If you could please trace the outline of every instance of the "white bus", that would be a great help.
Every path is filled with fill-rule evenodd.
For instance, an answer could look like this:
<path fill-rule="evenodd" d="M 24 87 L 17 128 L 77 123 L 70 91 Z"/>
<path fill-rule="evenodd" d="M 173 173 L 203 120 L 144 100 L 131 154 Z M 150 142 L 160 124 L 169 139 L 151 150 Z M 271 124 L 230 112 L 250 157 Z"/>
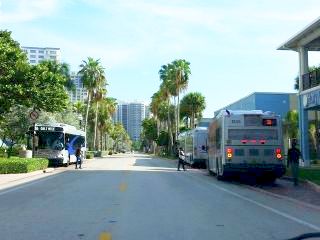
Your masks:
<path fill-rule="evenodd" d="M 67 166 L 71 163 L 76 162 L 75 150 L 79 147 L 85 157 L 86 146 L 85 139 L 85 132 L 77 129 L 73 126 L 65 124 L 57 123 L 53 124 L 41 124 L 35 126 L 35 132 L 33 126 L 29 128 L 29 130 L 27 134 L 28 138 L 28 149 L 32 149 L 33 137 L 34 132 L 35 134 L 35 157 L 41 157 L 48 158 L 50 163 L 54 165 L 63 165 Z"/>
<path fill-rule="evenodd" d="M 208 143 L 208 129 L 205 127 L 198 127 L 194 129 L 184 132 L 179 135 L 178 140 L 179 147 L 182 147 L 185 153 L 185 161 L 192 166 L 194 166 L 205 167 L 208 157 L 207 147 Z"/>
<path fill-rule="evenodd" d="M 231 176 L 243 174 L 248 174 L 274 181 L 277 177 L 281 177 L 285 173 L 285 169 L 282 130 L 282 126 L 280 117 L 272 113 L 258 110 L 246 111 L 234 111 L 222 110 L 213 120 L 209 127 L 209 149 L 208 170 L 216 174 L 218 179 L 220 179 L 226 176 Z"/>

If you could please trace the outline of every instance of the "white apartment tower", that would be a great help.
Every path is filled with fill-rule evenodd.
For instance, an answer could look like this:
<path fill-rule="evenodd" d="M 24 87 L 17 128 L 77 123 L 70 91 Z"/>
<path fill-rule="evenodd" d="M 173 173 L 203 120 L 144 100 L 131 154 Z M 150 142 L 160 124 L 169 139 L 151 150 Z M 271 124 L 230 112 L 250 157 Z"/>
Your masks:
<path fill-rule="evenodd" d="M 88 92 L 86 88 L 83 87 L 83 83 L 80 75 L 74 72 L 72 72 L 71 75 L 71 79 L 75 86 L 75 89 L 70 91 L 68 91 L 70 99 L 71 102 L 74 103 L 79 101 L 82 102 L 86 101 L 88 96 Z"/>
<path fill-rule="evenodd" d="M 118 102 L 117 109 L 113 117 L 114 122 L 118 122 L 122 124 L 126 130 L 132 140 L 135 141 L 139 140 L 142 129 L 141 125 L 143 120 L 147 117 L 148 117 L 148 106 L 142 102 L 129 102 L 131 103 Z"/>
<path fill-rule="evenodd" d="M 30 64 L 33 65 L 35 65 L 39 63 L 44 60 L 54 60 L 58 62 L 62 61 L 61 60 L 61 52 L 60 48 L 55 48 L 47 47 L 43 48 L 37 47 L 29 47 L 21 46 L 22 50 L 26 53 Z"/>

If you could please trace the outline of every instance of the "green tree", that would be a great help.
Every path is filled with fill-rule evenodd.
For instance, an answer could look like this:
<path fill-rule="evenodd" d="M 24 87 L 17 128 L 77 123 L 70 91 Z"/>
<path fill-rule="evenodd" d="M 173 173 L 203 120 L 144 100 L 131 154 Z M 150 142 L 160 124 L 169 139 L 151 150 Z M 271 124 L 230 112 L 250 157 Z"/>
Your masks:
<path fill-rule="evenodd" d="M 205 98 L 201 93 L 197 92 L 193 92 L 186 95 L 185 95 L 181 101 L 180 107 L 181 111 L 183 117 L 187 117 L 191 119 L 191 128 L 193 129 L 195 125 L 195 118 L 197 118 L 201 117 L 202 113 L 206 106 L 205 102 Z"/>
<path fill-rule="evenodd" d="M 118 123 L 117 122 L 114 126 L 110 135 L 113 140 L 114 140 L 113 151 L 119 151 L 120 143 L 122 143 L 126 141 L 128 141 L 129 137 L 127 133 L 122 124 Z"/>
<path fill-rule="evenodd" d="M 298 134 L 298 129 L 299 119 L 298 112 L 295 110 L 290 110 L 285 117 L 284 126 L 284 127 L 286 134 L 290 139 L 297 138 Z"/>
<path fill-rule="evenodd" d="M 19 106 L 33 107 L 39 110 L 50 112 L 60 111 L 66 108 L 68 103 L 68 96 L 65 89 L 68 80 L 65 72 L 55 71 L 47 61 L 34 66 L 28 65 L 26 54 L 21 50 L 18 42 L 14 41 L 11 37 L 11 32 L 7 31 L 0 31 L 0 113 L 9 113 L 13 106 Z M 0 115 L 4 118 L 4 114 Z"/>
<path fill-rule="evenodd" d="M 31 124 L 28 114 L 28 108 L 27 108 L 23 106 L 15 106 L 17 107 L 12 107 L 11 111 L 8 113 L 6 115 L 5 121 L 0 122 L 0 136 L 3 142 L 9 143 L 8 156 L 9 158 L 11 155 L 12 149 L 15 144 L 24 144 L 26 139 L 25 136 L 26 133 Z"/>
<path fill-rule="evenodd" d="M 101 100 L 99 111 L 98 124 L 98 128 L 100 135 L 100 147 L 101 151 L 103 149 L 102 144 L 103 146 L 103 138 L 105 138 L 105 147 L 104 147 L 106 150 L 107 143 L 106 145 L 107 137 L 106 135 L 111 133 L 112 128 L 112 114 L 115 112 L 116 108 L 116 103 L 115 99 L 111 98 L 105 98 Z"/>
<path fill-rule="evenodd" d="M 97 126 L 97 117 L 99 105 L 99 103 L 98 99 L 101 99 L 101 95 L 103 95 L 103 88 L 104 90 L 106 84 L 106 80 L 105 76 L 104 69 L 101 65 L 99 60 L 96 60 L 90 57 L 88 57 L 87 61 L 83 60 L 82 64 L 80 65 L 80 69 L 79 73 L 81 76 L 83 83 L 84 87 L 88 90 L 87 105 L 85 120 L 85 125 L 84 130 L 86 131 L 87 130 L 89 110 L 91 102 L 93 97 L 95 97 L 96 101 L 96 116 L 95 120 L 94 139 L 94 148 L 95 146 Z"/>
<path fill-rule="evenodd" d="M 180 118 L 180 93 L 187 88 L 189 79 L 189 75 L 191 74 L 190 65 L 190 63 L 183 59 L 179 59 L 172 62 L 172 70 L 171 70 L 174 77 L 175 94 L 177 97 L 177 109 L 176 116 L 177 126 L 177 130 L 179 130 Z M 177 135 L 179 133 L 176 133 L 176 137 Z"/>
<path fill-rule="evenodd" d="M 155 152 L 155 143 L 158 137 L 157 124 L 157 120 L 154 118 L 147 118 L 149 119 L 144 119 L 142 122 L 142 132 L 145 139 L 148 144 L 148 148 L 152 145 Z"/>
<path fill-rule="evenodd" d="M 163 101 L 167 102 L 166 103 L 167 109 L 167 121 L 169 140 L 169 145 L 168 150 L 169 148 L 169 154 L 171 154 L 171 152 L 173 145 L 172 124 L 175 118 L 171 118 L 170 111 L 171 106 L 170 101 L 171 96 L 174 88 L 173 81 L 170 75 L 170 66 L 169 64 L 167 65 L 163 65 L 159 71 L 159 75 L 162 82 L 160 86 L 160 94 L 162 97 Z"/>
<path fill-rule="evenodd" d="M 0 113 L 4 113 L 9 112 L 12 107 L 18 104 L 23 104 L 25 96 L 24 97 L 25 84 L 24 75 L 28 72 L 30 67 L 27 62 L 27 58 L 25 53 L 21 50 L 18 42 L 14 41 L 11 37 L 11 32 L 7 31 L 0 31 Z"/>

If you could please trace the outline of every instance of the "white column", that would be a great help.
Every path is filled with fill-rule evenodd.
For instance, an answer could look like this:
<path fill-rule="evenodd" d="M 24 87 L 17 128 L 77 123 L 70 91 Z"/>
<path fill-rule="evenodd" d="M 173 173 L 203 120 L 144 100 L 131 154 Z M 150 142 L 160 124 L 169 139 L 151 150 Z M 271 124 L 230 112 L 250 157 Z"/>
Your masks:
<path fill-rule="evenodd" d="M 303 89 L 302 75 L 308 72 L 308 52 L 306 48 L 304 47 L 300 47 L 299 50 L 299 93 L 298 97 L 299 103 L 299 119 L 300 141 L 300 148 L 302 153 L 302 157 L 305 161 L 305 165 L 308 166 L 310 165 L 309 142 L 308 121 L 308 111 L 304 109 L 302 96 L 301 93 Z"/>

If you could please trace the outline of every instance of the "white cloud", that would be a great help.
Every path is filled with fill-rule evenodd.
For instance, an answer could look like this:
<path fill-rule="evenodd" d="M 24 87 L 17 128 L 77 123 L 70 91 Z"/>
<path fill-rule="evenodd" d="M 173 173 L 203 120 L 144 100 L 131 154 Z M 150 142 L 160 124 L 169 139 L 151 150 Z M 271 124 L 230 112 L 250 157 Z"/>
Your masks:
<path fill-rule="evenodd" d="M 59 5 L 59 0 L 2 0 L 0 6 L 0 23 L 16 23 L 34 20 L 35 19 L 53 14 L 57 9 Z"/>

